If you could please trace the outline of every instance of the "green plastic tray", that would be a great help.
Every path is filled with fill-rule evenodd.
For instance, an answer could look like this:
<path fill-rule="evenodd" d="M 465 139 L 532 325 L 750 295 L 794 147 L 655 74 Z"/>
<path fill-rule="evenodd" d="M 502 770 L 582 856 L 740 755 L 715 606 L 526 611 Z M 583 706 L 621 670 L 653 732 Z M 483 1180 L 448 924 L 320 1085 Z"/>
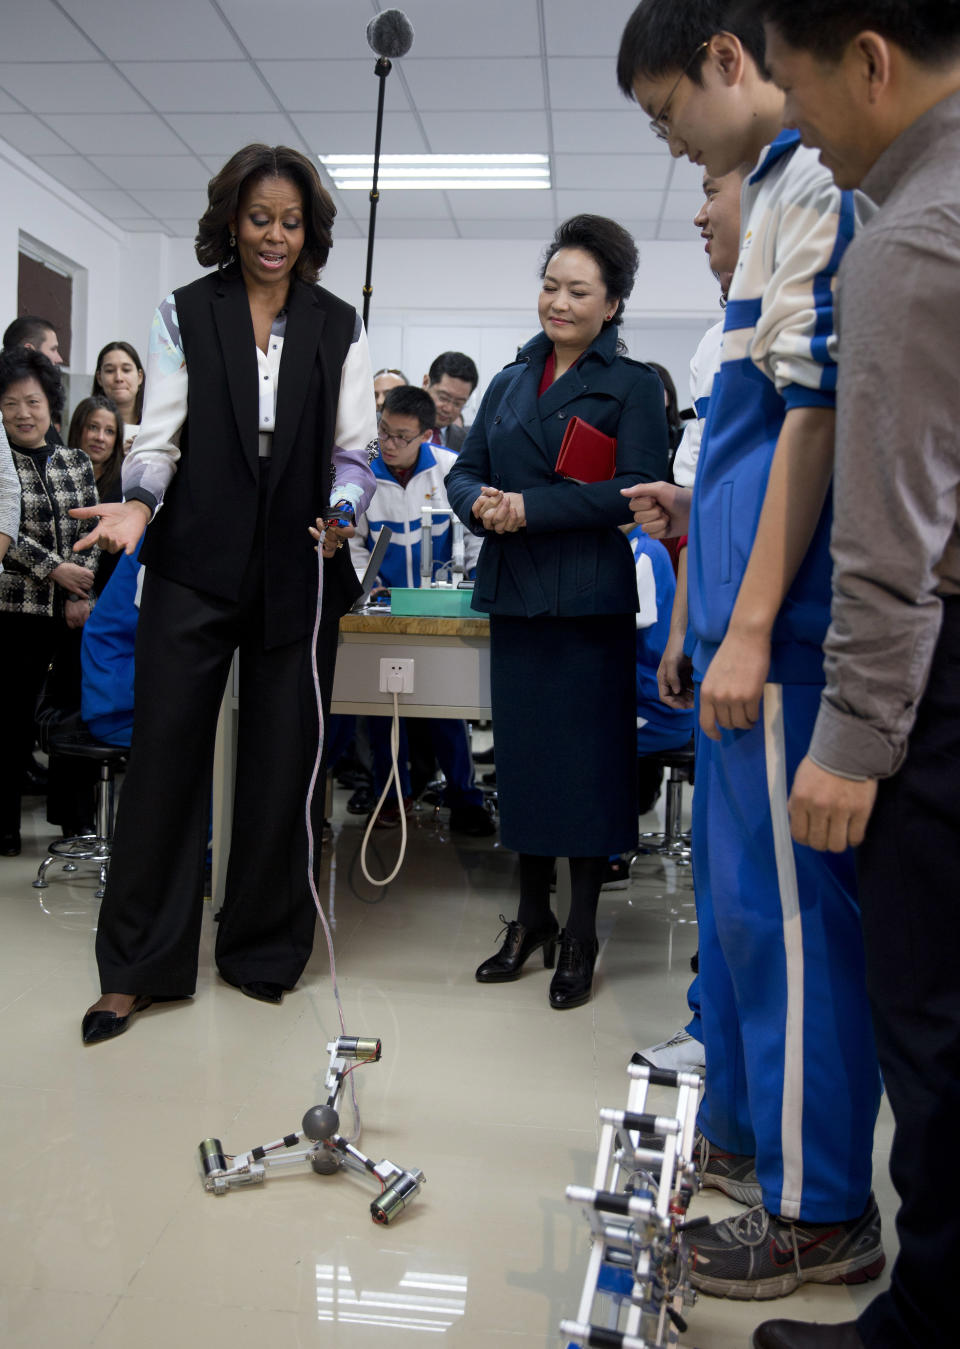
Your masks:
<path fill-rule="evenodd" d="M 483 617 L 471 607 L 472 590 L 391 587 L 390 612 L 395 615 L 413 616 Z"/>

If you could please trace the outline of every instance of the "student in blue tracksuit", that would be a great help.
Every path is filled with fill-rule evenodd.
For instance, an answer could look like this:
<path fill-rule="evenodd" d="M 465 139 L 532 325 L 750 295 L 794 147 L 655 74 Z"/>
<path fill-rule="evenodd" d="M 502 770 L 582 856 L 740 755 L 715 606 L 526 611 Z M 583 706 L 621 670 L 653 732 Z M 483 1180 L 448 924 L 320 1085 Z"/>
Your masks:
<path fill-rule="evenodd" d="M 755 1204 L 747 1213 L 709 1226 L 694 1237 L 693 1283 L 705 1292 L 737 1298 L 777 1297 L 806 1282 L 862 1282 L 883 1268 L 879 1213 L 870 1190 L 873 1128 L 879 1101 L 879 1081 L 867 997 L 852 852 L 820 855 L 791 843 L 787 807 L 788 786 L 810 739 L 823 680 L 822 646 L 830 611 L 829 490 L 832 470 L 836 376 L 833 301 L 837 269 L 865 203 L 835 188 L 830 174 L 783 124 L 783 95 L 765 75 L 762 26 L 739 19 L 729 0 L 643 0 L 626 25 L 617 66 L 621 87 L 641 104 L 670 148 L 720 177 L 745 162 L 755 165 L 743 188 L 741 249 L 725 313 L 721 363 L 713 388 L 689 516 L 688 596 L 699 723 L 693 829 L 700 944 L 700 993 L 706 1064 L 701 1159 L 703 1183 Z M 635 519 L 657 532 L 685 533 L 690 494 L 663 483 L 635 494 Z"/>
<path fill-rule="evenodd" d="M 693 711 L 668 706 L 660 700 L 657 672 L 669 637 L 671 614 L 676 587 L 676 579 L 669 553 L 662 543 L 649 537 L 638 525 L 628 535 L 636 566 L 639 611 L 637 617 L 636 661 L 637 717 L 637 753 L 640 757 L 679 748 L 690 742 L 693 731 Z"/>
<path fill-rule="evenodd" d="M 351 558 L 361 576 L 382 528 L 388 526 L 393 534 L 378 575 L 383 588 L 420 586 L 421 508 L 426 504 L 441 508 L 447 505 L 443 479 L 457 456 L 453 452 L 430 442 L 436 414 L 433 399 L 425 390 L 406 385 L 391 389 L 385 396 L 379 427 L 380 456 L 372 462 L 377 487 L 366 514 L 358 520 L 356 534 L 350 541 Z M 450 807 L 450 831 L 477 837 L 491 835 L 496 827 L 484 807 L 481 790 L 475 786 L 465 722 L 438 718 L 427 721 L 434 752 L 446 779 L 445 803 Z M 375 792 L 378 799 L 390 772 L 389 718 L 370 718 L 370 741 L 374 759 Z M 450 562 L 452 555 L 451 518 L 436 516 L 431 530 L 434 574 Z M 398 758 L 402 796 L 406 803 L 411 794 L 405 721 L 401 719 Z M 378 825 L 399 825 L 400 805 L 389 796 L 378 816 Z M 468 533 L 465 543 L 465 563 L 471 571 L 479 552 L 479 541 Z"/>
<path fill-rule="evenodd" d="M 97 740 L 110 744 L 127 747 L 132 741 L 134 699 L 134 657 L 143 569 L 139 561 L 141 540 L 131 554 L 120 553 L 112 574 L 84 628 L 81 654 L 82 684 L 81 718 Z"/>

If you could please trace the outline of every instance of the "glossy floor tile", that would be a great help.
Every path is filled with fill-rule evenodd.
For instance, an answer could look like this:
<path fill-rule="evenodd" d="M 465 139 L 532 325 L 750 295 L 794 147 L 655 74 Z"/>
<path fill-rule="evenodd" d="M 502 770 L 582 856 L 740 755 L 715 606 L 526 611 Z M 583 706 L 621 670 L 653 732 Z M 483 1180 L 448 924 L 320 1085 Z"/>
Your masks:
<path fill-rule="evenodd" d="M 546 1005 L 549 974 L 534 964 L 513 985 L 480 986 L 473 968 L 495 949 L 501 914 L 515 914 L 515 861 L 492 840 L 457 840 L 446 831 L 446 814 L 417 813 L 402 874 L 384 892 L 369 885 L 359 869 L 360 824 L 343 811 L 347 793 L 335 791 L 334 839 L 324 864 L 320 895 L 332 927 L 346 1033 L 382 1038 L 383 1058 L 354 1073 L 365 1152 L 427 1174 L 420 1196 L 389 1228 L 374 1226 L 368 1208 L 376 1190 L 351 1172 L 324 1177 L 297 1168 L 269 1175 L 265 1184 L 217 1197 L 204 1192 L 195 1161 L 198 1142 L 211 1134 L 236 1153 L 298 1129 L 305 1110 L 324 1097 L 325 1044 L 339 1029 L 325 940 L 319 931 L 314 957 L 299 988 L 277 1008 L 250 1001 L 218 980 L 211 961 L 212 912 L 205 915 L 200 983 L 194 1000 L 150 1009 L 117 1041 L 84 1048 L 78 1024 L 96 989 L 93 937 L 98 909 L 94 874 L 53 872 L 47 891 L 30 888 L 49 833 L 38 802 L 24 819 L 24 854 L 0 861 L 0 1143 L 5 1164 L 0 1237 L 0 1343 L 58 1349 L 195 1346 L 361 1349 L 371 1345 L 538 1348 L 562 1345 L 558 1322 L 576 1311 L 588 1250 L 584 1219 L 563 1199 L 566 1184 L 590 1184 L 596 1155 L 598 1107 L 626 1105 L 626 1063 L 634 1049 L 666 1038 L 686 1019 L 685 995 L 697 934 L 687 871 L 650 857 L 635 864 L 630 888 L 603 895 L 598 923 L 603 948 L 592 1002 L 561 1014 Z M 847 1320 L 883 1281 L 865 1288 L 803 1290 L 782 1303 L 739 1304 L 703 1298 L 691 1309 L 684 1345 L 718 1349 L 748 1346 L 753 1327 L 772 1313 L 826 1320 Z M 884 1107 L 876 1137 L 875 1166 L 888 1258 L 895 1252 L 894 1197 L 885 1169 L 892 1124 Z M 375 834 L 368 866 L 389 871 L 400 840 L 397 832 Z M 715 1192 L 693 1210 L 719 1216 L 734 1207 Z"/>

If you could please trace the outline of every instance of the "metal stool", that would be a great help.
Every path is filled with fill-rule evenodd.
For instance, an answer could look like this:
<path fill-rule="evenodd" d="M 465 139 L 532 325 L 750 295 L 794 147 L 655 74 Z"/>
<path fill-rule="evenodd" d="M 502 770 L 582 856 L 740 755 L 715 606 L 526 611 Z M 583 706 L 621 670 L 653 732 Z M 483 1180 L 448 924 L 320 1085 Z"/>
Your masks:
<path fill-rule="evenodd" d="M 683 865 L 689 865 L 691 856 L 690 834 L 681 829 L 682 798 L 683 784 L 694 782 L 694 748 L 692 740 L 687 746 L 650 756 L 669 772 L 666 787 L 665 827 L 663 832 L 654 831 L 641 833 L 639 847 L 633 858 L 646 854 L 655 854 L 671 858 Z"/>
<path fill-rule="evenodd" d="M 47 845 L 47 856 L 41 863 L 32 888 L 47 889 L 46 871 L 57 859 L 64 862 L 63 870 L 68 873 L 78 871 L 77 863 L 88 861 L 99 866 L 99 886 L 95 897 L 102 899 L 109 865 L 114 819 L 115 797 L 115 774 L 118 768 L 125 766 L 128 748 L 96 741 L 85 731 L 50 735 L 49 748 L 52 753 L 74 756 L 99 761 L 100 773 L 96 791 L 96 833 L 57 840 Z"/>

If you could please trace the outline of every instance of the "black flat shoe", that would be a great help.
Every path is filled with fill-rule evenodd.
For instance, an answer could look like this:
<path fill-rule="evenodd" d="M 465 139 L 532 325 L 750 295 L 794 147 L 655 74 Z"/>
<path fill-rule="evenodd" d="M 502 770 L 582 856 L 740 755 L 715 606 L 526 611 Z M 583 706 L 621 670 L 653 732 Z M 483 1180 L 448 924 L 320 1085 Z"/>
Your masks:
<path fill-rule="evenodd" d="M 21 852 L 21 838 L 19 832 L 12 832 L 8 833 L 0 834 L 0 855 L 10 857 L 18 856 Z"/>
<path fill-rule="evenodd" d="M 113 1038 L 125 1032 L 133 1015 L 151 1006 L 153 1002 L 153 997 L 144 995 L 136 998 L 128 1014 L 122 1016 L 106 1010 L 88 1011 L 82 1020 L 82 1040 L 86 1045 Z"/>
<path fill-rule="evenodd" d="M 556 970 L 550 984 L 549 995 L 550 1006 L 559 1010 L 575 1007 L 587 1002 L 591 995 L 593 971 L 599 948 L 595 938 L 591 944 L 584 944 L 564 931 L 560 935 L 560 953 Z"/>
<path fill-rule="evenodd" d="M 285 992 L 287 991 L 283 985 L 267 981 L 253 981 L 240 985 L 240 990 L 244 995 L 257 1000 L 274 1004 L 281 1003 Z"/>
<path fill-rule="evenodd" d="M 505 925 L 506 935 L 500 950 L 477 968 L 475 975 L 478 982 L 503 982 L 515 980 L 528 957 L 539 948 L 543 949 L 544 968 L 552 969 L 554 965 L 556 944 L 560 928 L 551 914 L 550 926 L 538 929 L 528 929 L 518 921 L 509 921 L 501 914 L 500 919 Z"/>

